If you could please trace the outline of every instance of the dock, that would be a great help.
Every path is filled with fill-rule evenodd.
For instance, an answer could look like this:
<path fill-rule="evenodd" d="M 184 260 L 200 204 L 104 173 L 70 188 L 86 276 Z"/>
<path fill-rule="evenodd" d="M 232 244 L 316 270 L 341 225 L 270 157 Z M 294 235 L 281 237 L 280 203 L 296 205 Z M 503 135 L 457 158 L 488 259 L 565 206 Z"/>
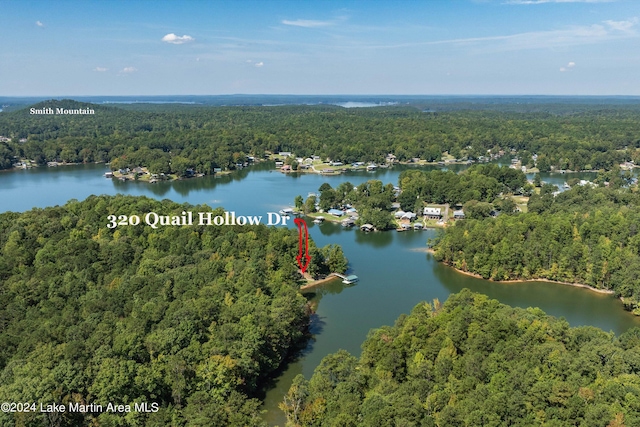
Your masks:
<path fill-rule="evenodd" d="M 341 274 L 335 273 L 332 274 L 344 280 L 342 282 L 345 284 L 351 284 L 359 281 L 359 280 L 358 276 L 354 275 L 352 275 L 346 276 Z"/>

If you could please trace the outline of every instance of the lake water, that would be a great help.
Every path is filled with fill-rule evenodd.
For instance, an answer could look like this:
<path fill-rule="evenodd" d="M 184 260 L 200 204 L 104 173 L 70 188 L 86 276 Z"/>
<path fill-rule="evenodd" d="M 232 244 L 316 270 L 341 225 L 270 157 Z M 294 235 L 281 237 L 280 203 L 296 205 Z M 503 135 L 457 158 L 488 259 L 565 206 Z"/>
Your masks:
<path fill-rule="evenodd" d="M 571 325 L 593 325 L 618 334 L 633 326 L 640 326 L 640 319 L 623 310 L 621 303 L 613 297 L 570 286 L 540 282 L 511 284 L 496 283 L 466 276 L 436 262 L 424 251 L 428 237 L 435 237 L 435 231 L 366 233 L 329 223 L 318 225 L 308 221 L 311 236 L 320 247 L 330 243 L 341 244 L 349 261 L 351 271 L 361 279 L 356 285 L 344 286 L 337 280 L 318 289 L 313 297 L 318 301 L 318 308 L 312 324 L 313 338 L 299 359 L 290 364 L 267 392 L 265 398 L 266 419 L 272 424 L 284 425 L 283 414 L 276 408 L 296 374 L 302 373 L 308 378 L 323 357 L 342 348 L 356 355 L 360 353 L 360 346 L 371 328 L 392 324 L 401 313 L 408 313 L 419 301 L 446 300 L 449 294 L 467 288 L 487 295 L 511 306 L 526 307 L 539 307 L 551 315 L 565 317 Z M 274 170 L 270 164 L 263 163 L 221 178 L 207 177 L 166 183 L 152 184 L 105 179 L 102 174 L 108 170 L 104 165 L 83 165 L 0 172 L 0 211 L 18 211 L 63 204 L 72 198 L 81 200 L 92 194 L 118 194 L 142 195 L 162 199 L 223 207 L 240 215 L 262 215 L 291 205 L 295 196 L 316 192 L 322 183 L 328 182 L 333 186 L 348 180 L 356 185 L 372 178 L 397 184 L 398 175 L 405 167 L 330 176 L 312 174 L 286 175 Z M 542 180 L 560 185 L 569 177 L 590 179 L 593 173 L 564 175 L 542 174 Z M 451 166 L 457 170 L 464 166 Z"/>

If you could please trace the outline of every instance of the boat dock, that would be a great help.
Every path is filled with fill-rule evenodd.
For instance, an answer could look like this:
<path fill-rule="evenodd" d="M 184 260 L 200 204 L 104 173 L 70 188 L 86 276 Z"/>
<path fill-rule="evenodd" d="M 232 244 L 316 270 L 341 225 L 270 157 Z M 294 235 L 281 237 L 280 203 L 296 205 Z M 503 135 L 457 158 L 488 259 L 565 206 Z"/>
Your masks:
<path fill-rule="evenodd" d="M 344 280 L 342 282 L 345 284 L 352 284 L 359 281 L 359 280 L 358 276 L 354 275 L 352 275 L 346 276 L 341 274 L 335 273 L 332 274 Z"/>

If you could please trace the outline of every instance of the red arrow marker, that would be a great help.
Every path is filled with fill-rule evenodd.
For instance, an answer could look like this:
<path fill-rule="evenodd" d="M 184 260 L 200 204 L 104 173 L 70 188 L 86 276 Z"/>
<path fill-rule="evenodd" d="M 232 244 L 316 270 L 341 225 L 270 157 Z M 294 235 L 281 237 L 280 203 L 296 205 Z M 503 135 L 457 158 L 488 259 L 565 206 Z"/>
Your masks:
<path fill-rule="evenodd" d="M 299 236 L 299 252 L 296 259 L 303 275 L 306 271 L 310 262 L 311 258 L 308 253 L 309 249 L 309 240 L 308 229 L 305 221 L 300 218 L 296 218 L 294 222 L 298 228 Z M 303 228 L 304 230 L 304 238 L 305 244 L 303 250 Z"/>

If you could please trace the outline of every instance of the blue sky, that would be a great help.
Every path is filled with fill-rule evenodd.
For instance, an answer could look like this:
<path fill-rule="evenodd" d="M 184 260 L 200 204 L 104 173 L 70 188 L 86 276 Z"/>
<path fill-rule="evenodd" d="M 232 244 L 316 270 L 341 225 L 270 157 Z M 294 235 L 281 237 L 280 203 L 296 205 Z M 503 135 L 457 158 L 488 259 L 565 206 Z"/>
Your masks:
<path fill-rule="evenodd" d="M 640 0 L 561 0 L 299 1 L 90 1 L 0 1 L 0 95 L 9 96 L 220 94 L 435 94 L 640 95 Z"/>

